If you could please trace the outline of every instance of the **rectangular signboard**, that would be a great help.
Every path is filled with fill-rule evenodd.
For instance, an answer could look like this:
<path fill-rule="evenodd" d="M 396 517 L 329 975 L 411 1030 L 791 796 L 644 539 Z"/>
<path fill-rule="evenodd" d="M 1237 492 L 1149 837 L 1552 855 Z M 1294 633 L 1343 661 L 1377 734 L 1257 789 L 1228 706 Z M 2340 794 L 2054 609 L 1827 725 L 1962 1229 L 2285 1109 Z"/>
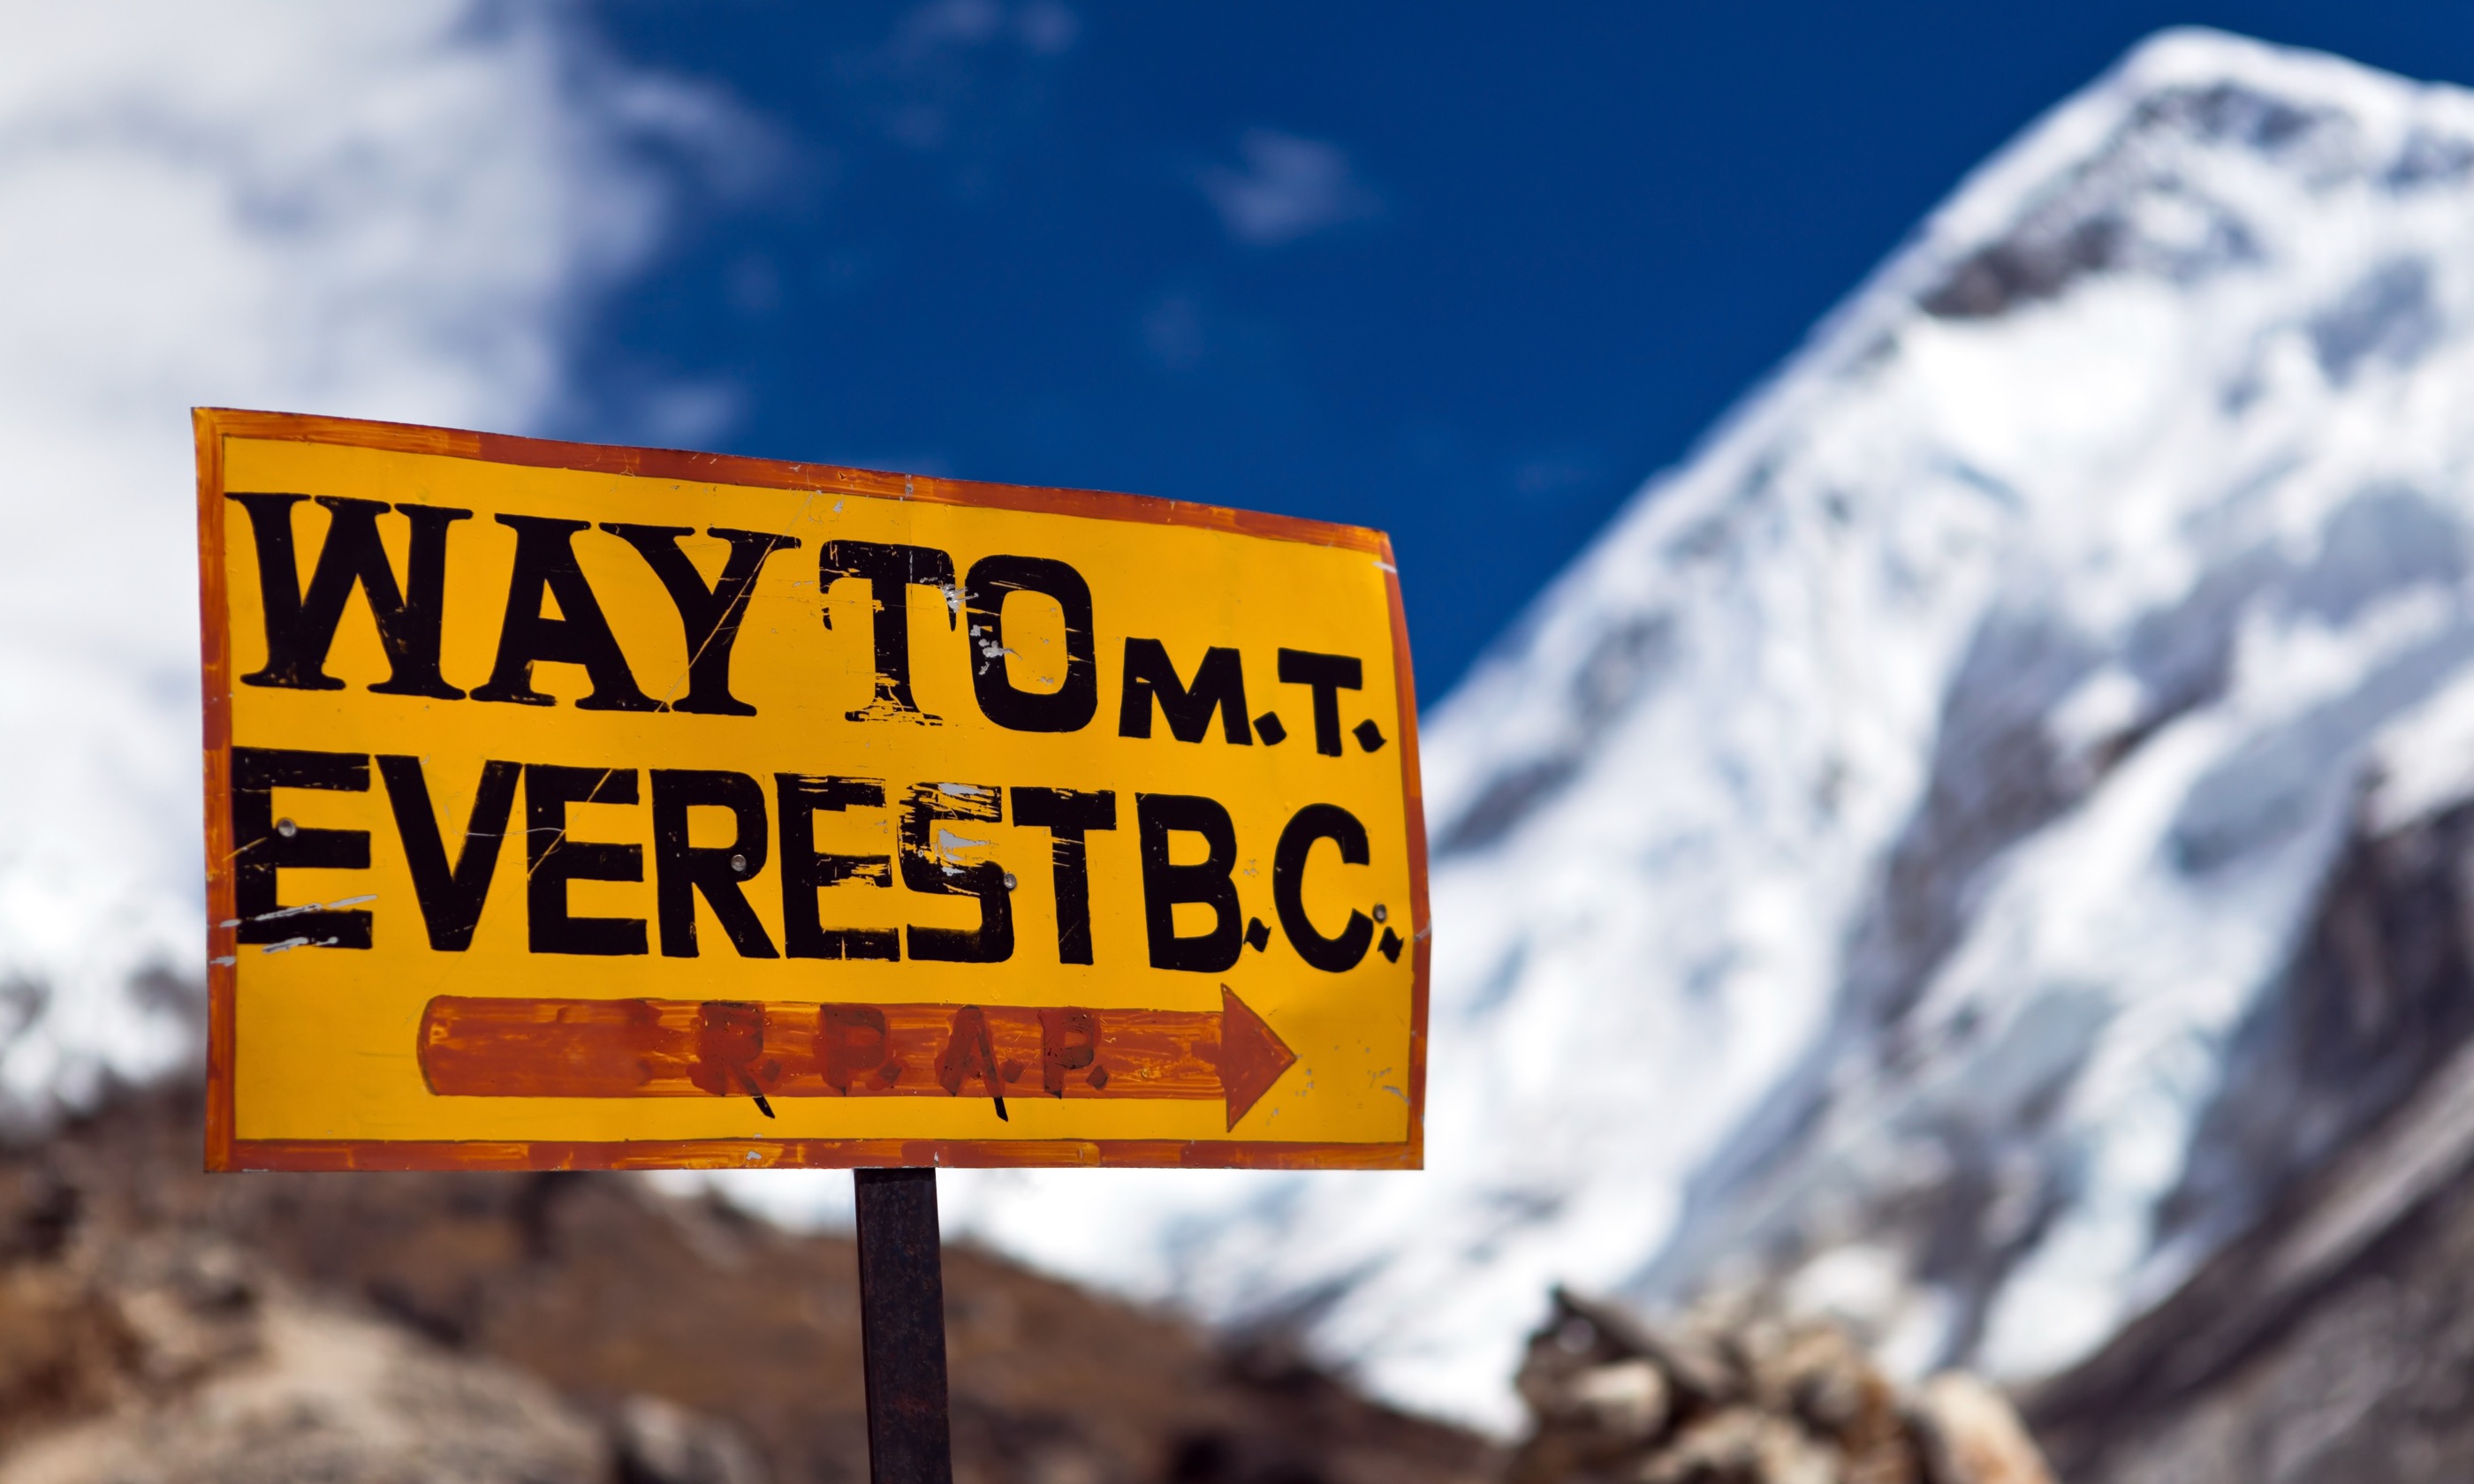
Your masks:
<path fill-rule="evenodd" d="M 198 412 L 211 1009 L 208 1162 L 213 1169 L 996 1164 L 1416 1167 L 1420 1161 L 1428 948 L 1424 850 L 1406 631 L 1387 538 L 1373 531 L 1150 499 L 275 414 Z"/>

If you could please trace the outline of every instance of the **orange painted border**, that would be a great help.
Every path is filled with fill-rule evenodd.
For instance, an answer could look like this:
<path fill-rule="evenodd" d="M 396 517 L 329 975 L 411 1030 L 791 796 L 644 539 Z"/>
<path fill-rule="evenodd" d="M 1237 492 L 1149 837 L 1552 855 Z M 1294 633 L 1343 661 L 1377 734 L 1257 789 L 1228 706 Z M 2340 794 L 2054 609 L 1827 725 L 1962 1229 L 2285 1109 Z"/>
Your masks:
<path fill-rule="evenodd" d="M 205 821 L 209 1007 L 205 1164 L 207 1170 L 640 1169 L 667 1167 L 1104 1166 L 1294 1169 L 1421 1169 L 1432 930 L 1411 653 L 1396 567 L 1388 535 L 1361 527 L 1124 493 L 981 483 L 829 466 L 673 450 L 593 444 L 320 416 L 199 407 L 192 411 L 198 459 Z M 225 559 L 224 441 L 236 438 L 356 447 L 511 465 L 761 488 L 813 491 L 1204 529 L 1366 552 L 1378 560 L 1385 574 L 1400 711 L 1399 753 L 1410 854 L 1414 963 L 1409 1129 L 1398 1143 L 1306 1143 L 1267 1140 L 741 1139 L 588 1141 L 584 1142 L 239 1139 L 233 1111 L 236 966 L 211 962 L 234 954 L 236 933 L 214 925 L 236 916 L 230 811 L 231 654 Z"/>

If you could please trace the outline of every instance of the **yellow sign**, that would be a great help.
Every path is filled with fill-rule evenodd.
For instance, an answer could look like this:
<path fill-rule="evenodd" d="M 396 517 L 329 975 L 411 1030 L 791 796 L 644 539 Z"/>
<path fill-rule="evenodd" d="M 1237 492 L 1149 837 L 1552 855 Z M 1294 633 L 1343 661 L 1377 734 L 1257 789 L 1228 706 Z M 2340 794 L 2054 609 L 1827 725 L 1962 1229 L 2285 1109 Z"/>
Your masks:
<path fill-rule="evenodd" d="M 831 467 L 213 409 L 198 412 L 212 1015 L 208 1162 L 214 1169 L 1087 1163 L 1413 1168 L 1420 1161 L 1428 933 L 1413 693 L 1397 583 L 1381 533 L 1123 495 L 980 485 Z"/>

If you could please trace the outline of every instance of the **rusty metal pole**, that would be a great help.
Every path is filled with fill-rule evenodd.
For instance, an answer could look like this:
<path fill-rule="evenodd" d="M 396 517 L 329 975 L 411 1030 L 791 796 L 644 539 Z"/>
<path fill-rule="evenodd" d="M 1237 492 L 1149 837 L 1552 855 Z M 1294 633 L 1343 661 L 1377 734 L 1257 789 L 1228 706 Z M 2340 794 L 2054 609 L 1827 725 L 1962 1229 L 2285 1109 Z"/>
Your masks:
<path fill-rule="evenodd" d="M 927 1167 L 854 1170 L 858 1257 L 872 1484 L 951 1484 L 952 1473 L 940 1245 L 934 1170 Z"/>

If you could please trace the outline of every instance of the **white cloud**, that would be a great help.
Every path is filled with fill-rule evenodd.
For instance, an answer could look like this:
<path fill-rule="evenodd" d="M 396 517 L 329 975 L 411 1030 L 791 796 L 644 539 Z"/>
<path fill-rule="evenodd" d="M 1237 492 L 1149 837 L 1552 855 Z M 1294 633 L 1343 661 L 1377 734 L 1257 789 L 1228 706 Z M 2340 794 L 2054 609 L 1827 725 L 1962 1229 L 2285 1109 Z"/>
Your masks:
<path fill-rule="evenodd" d="M 1079 15 L 1057 0 L 1033 0 L 1012 8 L 996 0 L 923 0 L 900 14 L 883 42 L 840 57 L 838 72 L 849 100 L 897 142 L 925 153 L 962 147 L 991 148 L 1036 108 L 1044 91 L 1040 84 L 1051 64 L 1072 49 L 1081 30 Z"/>
<path fill-rule="evenodd" d="M 32 1031 L 0 1050 L 0 1089 L 75 1090 L 103 1070 L 151 1070 L 182 1045 L 168 1018 L 141 1015 L 132 977 L 153 967 L 195 978 L 203 956 L 193 475 L 187 408 L 209 402 L 519 430 L 539 428 L 572 397 L 563 347 L 594 297 L 643 264 L 659 238 L 686 169 L 724 178 L 759 152 L 753 132 L 716 96 L 620 65 L 551 9 L 405 0 L 383 4 L 133 2 L 0 6 L 0 982 L 40 987 L 51 1004 Z"/>
<path fill-rule="evenodd" d="M 1025 49 L 1036 55 L 1055 55 L 1070 49 L 1079 32 L 1079 17 L 1057 0 L 1034 0 L 1011 9 L 996 0 L 924 0 L 904 14 L 896 24 L 886 48 L 887 59 L 911 67 L 931 63 L 940 54 L 979 47 L 1000 39 L 1009 31 Z"/>
<path fill-rule="evenodd" d="M 1370 217 L 1380 208 L 1375 196 L 1355 180 L 1347 156 L 1335 145 L 1267 129 L 1247 131 L 1238 143 L 1245 169 L 1213 168 L 1201 174 L 1198 182 L 1234 239 L 1250 246 L 1278 247 L 1340 224 Z"/>
<path fill-rule="evenodd" d="M 1069 50 L 1079 34 L 1079 18 L 1072 10 L 1053 0 L 1035 0 L 1022 9 L 1017 17 L 1017 27 L 1026 48 L 1037 55 L 1054 56 Z"/>

